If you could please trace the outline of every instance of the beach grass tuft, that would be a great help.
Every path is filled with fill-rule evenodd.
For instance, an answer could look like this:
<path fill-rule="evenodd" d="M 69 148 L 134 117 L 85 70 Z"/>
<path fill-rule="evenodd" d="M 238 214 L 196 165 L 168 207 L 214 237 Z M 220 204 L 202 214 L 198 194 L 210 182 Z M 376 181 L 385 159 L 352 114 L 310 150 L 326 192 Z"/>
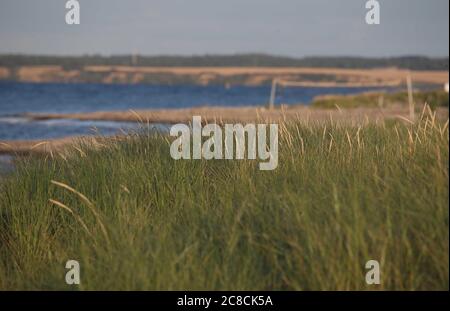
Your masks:
<path fill-rule="evenodd" d="M 341 125 L 333 121 L 322 123 L 291 121 L 281 124 L 279 166 L 275 171 L 259 171 L 257 161 L 203 160 L 173 160 L 170 156 L 168 138 L 162 134 L 148 133 L 134 134 L 123 140 L 106 143 L 100 148 L 82 144 L 64 158 L 25 157 L 17 160 L 17 168 L 0 182 L 0 290 L 23 290 L 266 290 L 449 290 L 449 185 L 448 181 L 449 141 L 448 123 L 442 123 L 427 114 L 416 122 L 388 121 L 377 124 Z M 69 260 L 78 260 L 81 268 L 81 284 L 77 287 L 65 284 L 65 263 Z M 365 263 L 375 259 L 381 263 L 381 285 L 370 286 L 365 283 Z"/>

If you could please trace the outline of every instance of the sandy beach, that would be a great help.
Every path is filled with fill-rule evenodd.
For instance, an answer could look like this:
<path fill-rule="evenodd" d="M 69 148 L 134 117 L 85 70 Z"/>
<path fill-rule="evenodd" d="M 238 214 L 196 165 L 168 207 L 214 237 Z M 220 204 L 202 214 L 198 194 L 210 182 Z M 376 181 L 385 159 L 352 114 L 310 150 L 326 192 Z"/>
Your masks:
<path fill-rule="evenodd" d="M 339 82 L 358 84 L 362 86 L 375 84 L 384 85 L 397 85 L 404 84 L 407 76 L 410 75 L 414 83 L 434 84 L 442 85 L 448 81 L 448 71 L 419 71 L 391 68 L 367 69 L 319 68 L 284 67 L 280 68 L 274 67 L 142 67 L 120 66 L 85 66 L 79 69 L 69 69 L 56 65 L 50 66 L 23 66 L 18 68 L 15 73 L 14 80 L 25 82 L 88 82 L 87 77 L 101 83 L 149 83 L 170 84 L 182 82 L 187 82 L 201 85 L 218 84 L 260 85 L 270 83 L 273 79 L 277 79 L 306 82 L 326 82 L 332 85 Z M 0 79 L 13 79 L 12 72 L 4 67 L 0 67 Z"/>
<path fill-rule="evenodd" d="M 180 123 L 187 123 L 191 121 L 193 116 L 201 116 L 204 121 L 211 123 L 240 123 L 251 122 L 261 120 L 265 122 L 276 122 L 294 119 L 316 121 L 332 120 L 341 121 L 359 121 L 367 119 L 373 121 L 396 118 L 400 117 L 407 118 L 409 114 L 408 108 L 403 106 L 382 108 L 322 109 L 318 109 L 309 107 L 302 105 L 296 105 L 292 106 L 283 106 L 280 108 L 271 110 L 263 107 L 240 107 L 236 108 L 222 107 L 207 107 L 180 109 L 162 109 L 148 110 L 110 111 L 86 113 L 52 114 L 28 114 L 23 115 L 31 120 L 72 119 L 98 121 L 123 121 L 147 123 L 167 123 L 171 124 Z M 444 116 L 448 113 L 448 109 L 440 108 L 436 114 Z"/>
<path fill-rule="evenodd" d="M 101 112 L 66 114 L 27 114 L 26 117 L 32 120 L 71 119 L 90 121 L 108 121 L 137 122 L 144 125 L 156 123 L 174 124 L 191 122 L 193 116 L 201 116 L 204 122 L 222 124 L 229 123 L 270 122 L 277 123 L 292 120 L 299 120 L 306 123 L 323 122 L 338 122 L 342 124 L 352 124 L 356 125 L 367 122 L 379 123 L 388 120 L 401 120 L 408 123 L 409 111 L 405 106 L 398 106 L 384 108 L 320 109 L 299 105 L 295 106 L 285 106 L 271 110 L 265 108 L 245 107 L 234 108 L 208 107 L 185 109 L 171 109 L 128 111 Z M 0 141 L 0 154 L 27 154 L 31 153 L 44 154 L 60 151 L 65 147 L 73 144 L 80 140 L 80 137 L 67 137 L 67 138 L 48 140 L 6 141 Z M 436 113 L 437 118 L 443 120 L 448 119 L 449 111 L 445 108 L 437 108 Z M 84 137 L 92 142 L 96 143 L 105 138 L 98 137 Z"/>

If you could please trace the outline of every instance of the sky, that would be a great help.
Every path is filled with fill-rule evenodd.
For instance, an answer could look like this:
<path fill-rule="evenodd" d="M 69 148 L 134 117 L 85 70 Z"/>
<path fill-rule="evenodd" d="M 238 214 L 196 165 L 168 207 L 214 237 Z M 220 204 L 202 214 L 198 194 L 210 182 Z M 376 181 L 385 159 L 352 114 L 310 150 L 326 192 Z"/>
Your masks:
<path fill-rule="evenodd" d="M 298 57 L 311 56 L 354 56 L 377 57 L 408 55 L 421 55 L 435 57 L 449 57 L 449 0 L 379 0 L 381 8 L 381 25 L 367 25 L 365 21 L 366 10 L 366 0 L 127 0 L 79 0 L 81 11 L 81 25 L 66 25 L 65 18 L 67 0 L 0 0 L 0 53 L 48 54 L 57 55 L 101 54 L 106 55 L 134 53 L 144 55 L 184 55 L 260 53 Z"/>

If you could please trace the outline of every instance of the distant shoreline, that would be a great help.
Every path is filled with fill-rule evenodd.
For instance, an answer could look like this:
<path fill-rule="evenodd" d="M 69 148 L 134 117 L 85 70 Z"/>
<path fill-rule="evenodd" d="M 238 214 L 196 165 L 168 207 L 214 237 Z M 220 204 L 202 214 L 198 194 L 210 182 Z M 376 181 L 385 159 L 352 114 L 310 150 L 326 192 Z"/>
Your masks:
<path fill-rule="evenodd" d="M 314 56 L 298 57 L 275 55 L 260 53 L 245 53 L 243 54 L 233 54 L 191 55 L 187 56 L 179 55 L 145 55 L 135 54 L 106 56 L 102 55 L 38 55 L 16 54 L 0 54 L 0 67 L 5 66 L 10 68 L 23 66 L 48 65 L 54 65 L 74 69 L 86 66 L 94 66 L 98 65 L 113 66 L 156 67 L 268 67 L 326 68 L 357 69 L 396 68 L 411 70 L 449 70 L 449 56 L 432 57 L 417 55 L 408 55 L 388 57 L 339 56 Z"/>
<path fill-rule="evenodd" d="M 414 83 L 421 84 L 430 84 L 442 86 L 448 82 L 448 71 L 411 71 L 406 69 L 390 68 L 366 69 L 327 68 L 309 67 L 183 67 L 117 66 L 97 65 L 69 68 L 59 65 L 26 65 L 12 68 L 0 65 L 0 81 L 9 81 L 43 83 L 55 83 L 59 82 L 68 83 L 138 84 L 171 85 L 182 84 L 205 85 L 222 85 L 229 86 L 240 85 L 251 86 L 270 85 L 274 79 L 307 83 L 309 85 L 319 85 L 324 84 L 331 86 L 344 83 L 362 86 L 385 85 L 404 85 L 407 75 L 411 75 Z"/>

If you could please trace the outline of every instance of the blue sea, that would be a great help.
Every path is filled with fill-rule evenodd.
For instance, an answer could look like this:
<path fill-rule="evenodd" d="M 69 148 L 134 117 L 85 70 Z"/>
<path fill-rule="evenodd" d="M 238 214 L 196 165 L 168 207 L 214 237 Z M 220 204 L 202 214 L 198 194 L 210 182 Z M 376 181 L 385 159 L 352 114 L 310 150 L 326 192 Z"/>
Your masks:
<path fill-rule="evenodd" d="M 152 85 L 116 85 L 94 84 L 64 84 L 52 83 L 46 84 L 6 82 L 0 82 L 0 140 L 47 139 L 70 136 L 94 134 L 98 132 L 104 135 L 112 135 L 118 133 L 121 128 L 126 131 L 138 127 L 135 123 L 101 121 L 59 120 L 33 121 L 23 117 L 27 113 L 69 113 L 103 111 L 125 111 L 131 109 L 169 109 L 202 106 L 259 106 L 267 104 L 270 94 L 270 86 L 238 86 L 228 87 L 220 86 L 166 85 L 162 86 Z M 277 104 L 309 104 L 315 96 L 327 94 L 350 94 L 372 90 L 368 88 L 299 88 L 291 88 L 279 89 L 276 100 Z"/>

